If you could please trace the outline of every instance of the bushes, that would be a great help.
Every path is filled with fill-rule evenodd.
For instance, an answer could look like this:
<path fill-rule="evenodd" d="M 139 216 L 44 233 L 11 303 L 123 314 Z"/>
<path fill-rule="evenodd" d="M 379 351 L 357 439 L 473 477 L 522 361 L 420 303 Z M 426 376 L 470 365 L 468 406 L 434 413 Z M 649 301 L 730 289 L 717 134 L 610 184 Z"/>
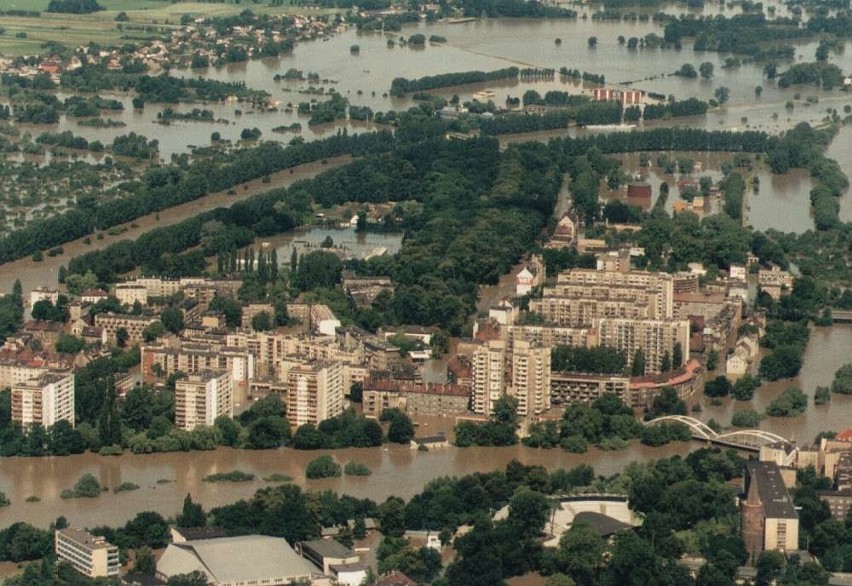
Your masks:
<path fill-rule="evenodd" d="M 344 468 L 344 473 L 348 476 L 367 476 L 371 474 L 370 470 L 365 464 L 352 461 L 349 461 Z"/>
<path fill-rule="evenodd" d="M 661 446 L 669 443 L 673 441 L 691 441 L 691 433 L 688 426 L 679 422 L 666 422 L 644 426 L 641 431 L 641 442 L 646 445 L 653 447 Z"/>
<path fill-rule="evenodd" d="M 807 408 L 807 396 L 799 389 L 795 387 L 788 387 L 773 401 L 769 405 L 766 410 L 767 415 L 774 417 L 795 417 L 805 412 Z"/>
<path fill-rule="evenodd" d="M 342 472 L 339 464 L 335 462 L 331 456 L 324 455 L 310 461 L 306 467 L 306 477 L 309 479 L 316 479 L 340 477 Z"/>
<path fill-rule="evenodd" d="M 67 489 L 63 490 L 60 496 L 64 499 L 71 498 L 95 498 L 100 496 L 102 488 L 96 477 L 88 473 L 82 476 L 77 482 L 72 489 Z"/>
<path fill-rule="evenodd" d="M 732 426 L 740 428 L 752 428 L 757 427 L 761 418 L 759 413 L 756 410 L 748 408 L 750 409 L 745 409 L 735 412 L 732 418 L 731 423 Z"/>
<path fill-rule="evenodd" d="M 728 396 L 734 389 L 734 387 L 726 377 L 721 375 L 710 381 L 706 382 L 704 390 L 705 395 L 716 398 Z"/>
<path fill-rule="evenodd" d="M 219 482 L 248 482 L 254 480 L 255 476 L 254 474 L 247 473 L 240 470 L 234 470 L 234 471 L 223 473 L 214 473 L 203 478 L 203 482 L 210 482 L 214 483 Z"/>
<path fill-rule="evenodd" d="M 852 394 L 852 363 L 841 366 L 836 372 L 831 387 L 831 392 L 843 394 Z"/>

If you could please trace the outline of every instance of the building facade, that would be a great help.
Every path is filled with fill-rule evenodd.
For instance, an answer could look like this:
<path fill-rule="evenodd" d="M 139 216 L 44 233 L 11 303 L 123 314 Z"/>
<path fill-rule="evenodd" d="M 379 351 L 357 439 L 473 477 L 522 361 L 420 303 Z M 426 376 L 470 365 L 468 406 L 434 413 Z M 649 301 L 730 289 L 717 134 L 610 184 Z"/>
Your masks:
<path fill-rule="evenodd" d="M 311 363 L 295 365 L 287 371 L 287 417 L 292 425 L 297 426 L 309 423 L 314 424 L 340 415 L 344 409 L 344 376 L 342 363 L 338 361 L 332 362 L 319 361 Z"/>
<path fill-rule="evenodd" d="M 512 346 L 510 384 L 507 392 L 518 400 L 517 414 L 524 417 L 541 414 L 550 408 L 551 366 L 551 348 L 543 346 L 535 345 L 526 342 L 518 341 Z"/>
<path fill-rule="evenodd" d="M 75 570 L 88 577 L 92 578 L 118 576 L 120 567 L 118 547 L 106 542 L 104 537 L 94 536 L 81 529 L 66 528 L 55 531 L 55 552 L 58 560 L 68 562 Z"/>
<path fill-rule="evenodd" d="M 740 503 L 742 536 L 747 551 L 755 560 L 762 551 L 778 551 L 785 552 L 797 550 L 799 538 L 799 519 L 791 497 L 783 480 L 780 468 L 775 462 L 750 461 L 746 463 L 745 470 L 743 496 Z"/>
<path fill-rule="evenodd" d="M 198 373 L 190 374 L 185 378 L 179 379 L 175 385 L 175 426 L 188 432 L 199 426 L 212 426 L 218 416 L 233 416 L 233 382 L 230 375 L 227 371 L 216 372 L 208 370 Z"/>
<path fill-rule="evenodd" d="M 59 421 L 66 420 L 73 428 L 75 421 L 75 381 L 73 373 L 45 373 L 12 386 L 11 401 L 12 421 L 23 428 L 27 428 L 33 425 L 40 425 L 45 428 L 51 427 Z"/>

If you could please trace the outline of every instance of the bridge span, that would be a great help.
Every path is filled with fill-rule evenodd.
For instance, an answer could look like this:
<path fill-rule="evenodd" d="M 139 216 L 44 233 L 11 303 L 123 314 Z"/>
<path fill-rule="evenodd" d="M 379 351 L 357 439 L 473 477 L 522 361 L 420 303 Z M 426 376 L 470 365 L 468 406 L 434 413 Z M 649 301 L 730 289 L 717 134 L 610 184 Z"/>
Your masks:
<path fill-rule="evenodd" d="M 753 452 L 759 452 L 761 446 L 781 441 L 788 441 L 783 437 L 773 433 L 757 429 L 739 429 L 720 434 L 702 422 L 694 418 L 682 415 L 670 415 L 656 418 L 645 423 L 645 425 L 653 425 L 666 422 L 674 422 L 681 423 L 689 427 L 692 434 L 693 439 L 724 447 Z"/>

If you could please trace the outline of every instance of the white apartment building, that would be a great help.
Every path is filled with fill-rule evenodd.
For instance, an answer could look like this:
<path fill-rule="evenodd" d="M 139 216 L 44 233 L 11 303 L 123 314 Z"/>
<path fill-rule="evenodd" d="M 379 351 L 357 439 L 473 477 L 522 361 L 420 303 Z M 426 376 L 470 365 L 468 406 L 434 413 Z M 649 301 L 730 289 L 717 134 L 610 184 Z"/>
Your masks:
<path fill-rule="evenodd" d="M 313 363 L 299 364 L 289 368 L 286 377 L 287 403 L 287 417 L 292 425 L 297 426 L 308 423 L 317 424 L 323 420 L 335 417 L 344 411 L 344 367 L 340 361 L 319 361 Z"/>
<path fill-rule="evenodd" d="M 147 305 L 148 299 L 148 290 L 145 286 L 134 281 L 124 283 L 120 283 L 115 286 L 115 296 L 121 304 L 131 306 L 138 302 L 142 305 Z"/>
<path fill-rule="evenodd" d="M 506 381 L 505 377 L 506 365 L 506 343 L 499 340 L 492 340 L 477 348 L 473 353 L 471 362 L 473 387 L 473 411 L 478 414 L 490 416 L 494 402 L 503 396 L 506 391 Z"/>
<path fill-rule="evenodd" d="M 118 576 L 120 567 L 118 547 L 106 542 L 104 537 L 94 536 L 84 530 L 69 528 L 55 530 L 55 552 L 58 560 L 67 562 L 73 566 L 75 570 L 90 578 Z"/>
<path fill-rule="evenodd" d="M 512 346 L 511 359 L 511 370 L 510 385 L 508 392 L 516 398 L 518 402 L 517 414 L 524 417 L 541 414 L 550 408 L 551 364 L 551 348 L 543 346 L 536 346 L 524 341 L 518 341 Z"/>
<path fill-rule="evenodd" d="M 45 373 L 12 386 L 11 399 L 12 421 L 16 424 L 24 428 L 34 425 L 40 425 L 47 428 L 64 419 L 74 426 L 75 418 L 74 412 L 75 406 L 74 400 L 75 386 L 74 375 L 70 373 Z"/>
<path fill-rule="evenodd" d="M 212 426 L 217 417 L 224 415 L 230 417 L 233 413 L 233 383 L 230 373 L 226 371 L 216 372 L 208 370 L 199 373 L 191 374 L 186 378 L 177 380 L 175 387 L 175 426 L 188 432 L 199 426 Z"/>

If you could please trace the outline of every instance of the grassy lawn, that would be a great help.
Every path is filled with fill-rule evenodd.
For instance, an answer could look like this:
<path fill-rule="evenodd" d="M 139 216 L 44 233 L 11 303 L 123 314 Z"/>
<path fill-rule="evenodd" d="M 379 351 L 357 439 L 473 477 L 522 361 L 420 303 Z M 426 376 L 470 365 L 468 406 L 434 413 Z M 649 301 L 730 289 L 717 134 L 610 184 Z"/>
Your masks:
<path fill-rule="evenodd" d="M 247 8 L 258 14 L 291 14 L 305 11 L 300 6 L 271 6 L 267 3 L 209 3 L 191 2 L 173 3 L 162 0 L 98 0 L 108 10 L 88 15 L 53 14 L 43 12 L 50 0 L 6 0 L 2 2 L 3 10 L 12 9 L 42 11 L 41 18 L 0 17 L 0 26 L 7 30 L 4 36 L 0 36 L 0 55 L 9 56 L 24 54 L 36 54 L 40 52 L 42 43 L 52 40 L 74 47 L 93 41 L 101 45 L 120 44 L 124 36 L 148 36 L 140 31 L 120 31 L 116 29 L 115 15 L 122 11 L 127 12 L 130 23 L 178 25 L 180 18 L 183 14 L 214 17 L 236 14 Z M 16 33 L 27 33 L 27 39 L 16 38 Z M 334 11 L 311 11 L 315 14 Z"/>

